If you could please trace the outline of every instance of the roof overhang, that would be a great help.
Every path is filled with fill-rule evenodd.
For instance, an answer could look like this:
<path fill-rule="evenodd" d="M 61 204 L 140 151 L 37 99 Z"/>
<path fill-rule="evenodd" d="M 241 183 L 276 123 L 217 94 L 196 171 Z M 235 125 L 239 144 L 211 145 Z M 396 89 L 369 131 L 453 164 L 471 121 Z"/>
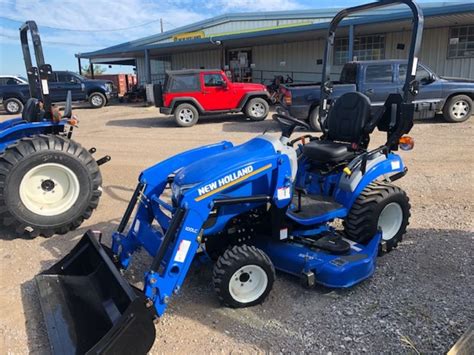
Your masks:
<path fill-rule="evenodd" d="M 130 50 L 110 49 L 75 55 L 81 58 L 92 58 L 96 60 L 100 58 L 130 58 L 143 57 L 148 49 L 150 56 L 158 56 L 169 55 L 180 52 L 186 52 L 228 48 L 248 47 L 258 45 L 310 40 L 325 38 L 328 26 L 327 22 L 298 26 L 218 36 L 210 38 L 203 38 L 185 41 L 170 42 L 136 47 Z M 376 15 L 351 19 L 342 22 L 338 31 L 337 36 L 347 36 L 349 26 L 354 25 L 357 34 L 365 34 L 407 30 L 411 29 L 411 14 L 407 12 L 397 12 L 392 14 Z M 425 28 L 432 28 L 456 25 L 474 24 L 474 3 L 470 4 L 465 4 L 424 9 L 425 23 Z M 383 31 L 379 26 L 383 22 Z"/>

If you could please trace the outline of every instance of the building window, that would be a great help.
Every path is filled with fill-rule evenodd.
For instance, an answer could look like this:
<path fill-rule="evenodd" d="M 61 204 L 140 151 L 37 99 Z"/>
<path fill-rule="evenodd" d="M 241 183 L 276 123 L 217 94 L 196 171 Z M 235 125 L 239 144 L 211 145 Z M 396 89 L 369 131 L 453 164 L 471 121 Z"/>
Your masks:
<path fill-rule="evenodd" d="M 385 58 L 385 35 L 371 35 L 369 36 L 357 36 L 354 40 L 354 47 L 353 56 L 357 58 L 357 60 L 376 60 Z M 334 59 L 334 65 L 343 65 L 350 60 L 349 56 L 349 38 L 336 38 L 335 42 Z"/>
<path fill-rule="evenodd" d="M 455 58 L 474 57 L 474 25 L 470 25 L 466 26 L 462 26 L 454 27 L 450 28 L 450 31 L 448 47 L 448 58 Z"/>

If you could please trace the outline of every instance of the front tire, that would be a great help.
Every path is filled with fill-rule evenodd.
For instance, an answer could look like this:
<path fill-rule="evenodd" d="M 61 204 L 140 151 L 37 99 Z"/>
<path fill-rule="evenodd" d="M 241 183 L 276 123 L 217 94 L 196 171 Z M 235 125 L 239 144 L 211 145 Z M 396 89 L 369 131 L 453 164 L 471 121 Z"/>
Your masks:
<path fill-rule="evenodd" d="M 245 108 L 245 113 L 251 120 L 256 121 L 264 121 L 267 116 L 269 112 L 269 106 L 267 101 L 262 98 L 252 98 L 246 105 Z"/>
<path fill-rule="evenodd" d="M 468 120 L 473 113 L 473 100 L 469 96 L 465 95 L 457 95 L 450 98 L 446 103 L 443 109 L 443 116 L 446 121 L 452 123 L 459 123 Z"/>
<path fill-rule="evenodd" d="M 261 250 L 252 246 L 240 245 L 226 250 L 223 255 L 219 257 L 214 267 L 213 274 L 213 281 L 216 292 L 220 300 L 224 305 L 235 308 L 248 307 L 262 303 L 268 295 L 272 288 L 275 278 L 275 269 L 269 257 Z"/>
<path fill-rule="evenodd" d="M 12 114 L 17 114 L 22 112 L 24 107 L 23 103 L 18 99 L 16 98 L 9 98 L 4 101 L 4 108 L 7 113 Z"/>
<path fill-rule="evenodd" d="M 77 143 L 60 136 L 52 136 L 42 135 L 23 139 L 8 147 L 0 157 L 0 221 L 6 226 L 13 227 L 17 233 L 22 234 L 26 231 L 33 236 L 41 235 L 48 236 L 55 234 L 63 234 L 80 226 L 84 220 L 89 218 L 98 204 L 101 193 L 102 178 L 97 164 L 89 152 Z"/>
<path fill-rule="evenodd" d="M 373 182 L 364 189 L 354 203 L 350 211 L 348 216 L 344 221 L 344 225 L 346 233 L 351 240 L 359 243 L 366 244 L 374 237 L 379 227 L 382 231 L 382 243 L 386 252 L 388 252 L 397 247 L 403 236 L 409 223 L 410 213 L 410 208 L 409 199 L 405 192 L 399 187 L 389 183 L 377 182 Z"/>
<path fill-rule="evenodd" d="M 105 106 L 107 102 L 107 100 L 104 94 L 97 92 L 93 93 L 89 96 L 89 102 L 92 108 L 101 108 Z"/>
<path fill-rule="evenodd" d="M 179 105 L 175 110 L 174 114 L 175 120 L 178 126 L 183 127 L 190 127 L 194 125 L 198 122 L 199 118 L 199 112 L 194 106 L 190 104 L 185 103 Z"/>

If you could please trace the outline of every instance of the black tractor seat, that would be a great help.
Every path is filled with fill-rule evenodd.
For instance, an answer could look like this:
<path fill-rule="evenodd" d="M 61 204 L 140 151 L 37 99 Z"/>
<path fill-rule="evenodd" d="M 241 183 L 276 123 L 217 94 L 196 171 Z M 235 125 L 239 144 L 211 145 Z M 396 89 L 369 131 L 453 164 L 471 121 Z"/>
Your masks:
<path fill-rule="evenodd" d="M 323 140 L 325 141 L 313 141 L 303 146 L 303 154 L 307 157 L 313 161 L 318 162 L 331 162 L 338 163 L 343 161 L 352 159 L 357 154 L 351 148 L 351 144 L 329 141 Z"/>
<path fill-rule="evenodd" d="M 373 131 L 380 116 L 372 118 L 370 101 L 368 97 L 361 93 L 357 92 L 350 92 L 342 95 L 335 103 L 329 111 L 327 119 L 324 123 L 327 130 L 323 139 L 312 141 L 304 146 L 303 151 L 303 155 L 316 162 L 323 163 L 338 163 L 343 161 L 352 159 L 354 157 L 367 146 L 369 139 L 369 134 Z"/>

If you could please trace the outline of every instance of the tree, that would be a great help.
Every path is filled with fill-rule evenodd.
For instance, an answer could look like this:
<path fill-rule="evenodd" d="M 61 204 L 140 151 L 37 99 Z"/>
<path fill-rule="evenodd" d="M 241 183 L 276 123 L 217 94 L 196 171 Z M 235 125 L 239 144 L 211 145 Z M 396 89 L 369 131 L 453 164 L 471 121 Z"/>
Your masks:
<path fill-rule="evenodd" d="M 105 73 L 106 70 L 107 69 L 99 65 L 94 65 L 94 75 L 100 75 L 104 73 Z M 82 71 L 82 75 L 89 77 L 91 76 L 91 70 L 90 63 L 89 65 L 83 66 L 81 68 Z"/>

